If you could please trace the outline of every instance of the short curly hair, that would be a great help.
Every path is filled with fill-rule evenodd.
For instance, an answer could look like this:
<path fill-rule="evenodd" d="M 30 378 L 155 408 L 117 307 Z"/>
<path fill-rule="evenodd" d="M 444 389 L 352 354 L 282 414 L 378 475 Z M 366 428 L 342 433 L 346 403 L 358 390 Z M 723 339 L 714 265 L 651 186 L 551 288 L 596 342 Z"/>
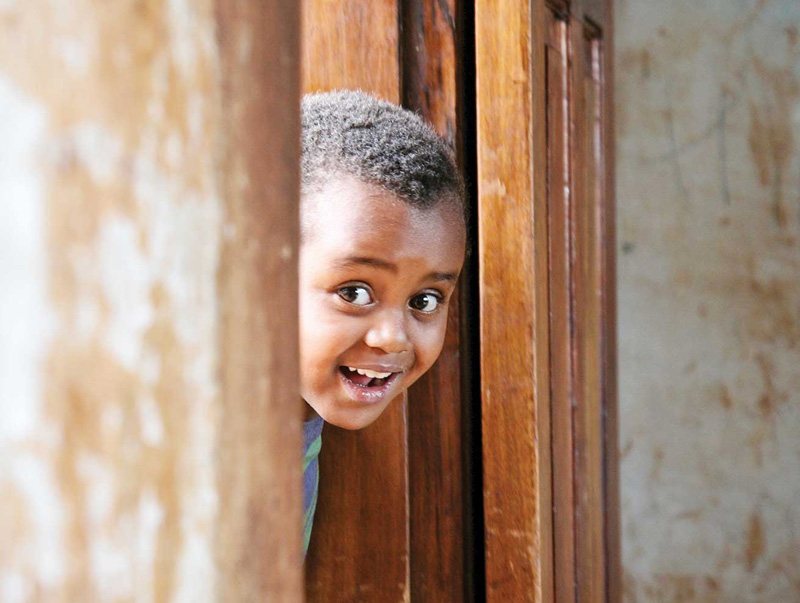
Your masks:
<path fill-rule="evenodd" d="M 349 175 L 387 190 L 414 207 L 426 209 L 445 201 L 455 202 L 464 211 L 464 185 L 450 147 L 421 117 L 410 111 L 360 91 L 340 90 L 304 95 L 301 106 L 302 142 L 301 183 L 304 194 L 315 192 L 336 175 Z"/>

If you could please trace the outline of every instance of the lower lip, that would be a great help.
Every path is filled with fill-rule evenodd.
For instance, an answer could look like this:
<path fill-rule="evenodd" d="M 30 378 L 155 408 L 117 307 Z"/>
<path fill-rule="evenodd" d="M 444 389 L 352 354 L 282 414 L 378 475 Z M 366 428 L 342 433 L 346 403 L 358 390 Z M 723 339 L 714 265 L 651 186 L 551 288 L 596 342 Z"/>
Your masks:
<path fill-rule="evenodd" d="M 339 372 L 339 376 L 351 399 L 361 403 L 370 404 L 374 404 L 384 400 L 401 374 L 402 373 L 393 373 L 383 385 L 369 387 L 358 385 L 347 378 L 343 373 Z"/>

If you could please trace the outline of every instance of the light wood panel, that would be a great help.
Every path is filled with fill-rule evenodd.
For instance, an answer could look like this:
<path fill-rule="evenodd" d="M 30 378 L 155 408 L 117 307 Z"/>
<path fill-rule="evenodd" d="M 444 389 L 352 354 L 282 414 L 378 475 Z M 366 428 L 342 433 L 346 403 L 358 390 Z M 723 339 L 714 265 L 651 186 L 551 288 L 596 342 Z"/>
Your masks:
<path fill-rule="evenodd" d="M 486 547 L 486 595 L 488 601 L 551 601 L 553 597 L 551 520 L 548 291 L 545 126 L 543 118 L 546 105 L 544 72 L 545 2 L 478 0 L 475 5 L 479 211 L 482 426 L 484 477 L 484 512 Z"/>
<path fill-rule="evenodd" d="M 239 0 L 218 0 L 217 7 L 223 96 L 222 101 L 222 167 L 226 233 L 220 270 L 222 412 L 219 447 L 220 521 L 217 542 L 219 599 L 226 601 L 295 601 L 302 598 L 301 498 L 301 408 L 297 399 L 297 270 L 299 160 L 299 9 L 295 4 L 272 0 L 256 3 Z"/>
<path fill-rule="evenodd" d="M 399 8 L 396 0 L 351 0 L 303 0 L 301 4 L 303 17 L 302 34 L 302 62 L 303 90 L 307 92 L 346 88 L 359 88 L 396 103 L 400 103 L 399 28 Z"/>
<path fill-rule="evenodd" d="M 408 527 L 406 402 L 398 398 L 375 424 L 359 432 L 348 432 L 326 424 L 323 434 L 323 445 L 320 457 L 320 487 L 317 511 L 306 567 L 306 592 L 310 601 L 401 601 L 409 598 L 409 546 Z M 359 88 L 396 103 L 400 102 L 399 12 L 396 2 L 356 0 L 345 1 L 307 0 L 303 4 L 303 87 L 306 92 L 345 88 Z"/>

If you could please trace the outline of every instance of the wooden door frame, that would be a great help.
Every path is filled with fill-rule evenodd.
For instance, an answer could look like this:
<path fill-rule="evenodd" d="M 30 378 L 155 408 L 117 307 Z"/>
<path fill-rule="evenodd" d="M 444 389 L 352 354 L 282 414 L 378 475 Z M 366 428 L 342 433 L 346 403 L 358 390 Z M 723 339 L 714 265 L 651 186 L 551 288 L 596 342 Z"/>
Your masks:
<path fill-rule="evenodd" d="M 323 448 L 320 505 L 309 559 L 308 594 L 313 601 L 333 596 L 380 600 L 434 600 L 459 595 L 492 601 L 620 600 L 616 419 L 613 172 L 611 90 L 611 0 L 475 0 L 469 31 L 474 34 L 476 160 L 459 157 L 478 186 L 478 272 L 475 286 L 462 284 L 467 302 L 458 307 L 441 363 L 388 416 L 358 435 L 328 429 Z M 594 317 L 603 317 L 599 338 L 577 338 L 552 330 L 552 294 L 547 177 L 547 97 L 545 58 L 548 16 L 554 12 L 573 25 L 567 32 L 569 49 L 581 48 L 582 30 L 587 23 L 603 31 L 604 48 L 602 104 L 604 200 L 595 238 L 603 243 L 596 258 L 604 295 L 593 302 Z M 426 13 L 434 5 L 415 0 L 374 3 L 361 0 L 345 3 L 306 0 L 306 10 L 315 11 L 316 23 L 306 22 L 305 90 L 357 86 L 420 111 L 446 134 L 452 124 L 457 149 L 469 148 L 468 85 L 462 80 L 467 60 L 457 52 L 471 52 L 472 45 L 447 32 L 447 15 Z M 573 414 L 571 398 L 553 406 L 552 350 L 564 344 L 570 351 L 591 345 L 599 357 L 601 416 Z M 468 391 L 471 346 L 480 358 L 481 432 L 476 438 L 456 407 L 428 422 L 440 402 L 455 403 Z M 453 509 L 478 480 L 468 473 L 474 468 L 455 459 L 454 450 L 480 439 L 482 450 L 482 522 L 471 519 L 469 504 Z M 571 502 L 566 528 L 554 519 L 553 501 L 573 500 L 600 484 L 601 490 L 588 507 Z M 480 343 L 469 339 L 469 296 L 480 296 Z M 356 470 L 364 492 L 342 492 L 342 465 Z M 596 539 L 590 547 L 576 533 L 588 510 Z M 390 486 L 371 496 L 368 477 L 388 473 Z M 446 542 L 436 552 L 442 555 L 431 561 L 432 531 L 443 526 Z M 570 425 L 570 437 L 554 447 L 553 426 Z M 450 0 L 444 3 L 459 19 L 473 7 Z M 575 57 L 569 54 L 569 86 L 576 90 Z M 577 392 L 581 374 L 569 367 L 569 388 Z M 589 554 L 603 559 L 604 572 L 593 571 Z M 574 124 L 581 105 L 571 101 L 567 117 Z M 563 215 L 573 239 L 576 213 Z M 485 584 L 467 575 L 478 567 L 485 573 Z M 591 439 L 575 427 L 585 424 L 594 429 Z M 480 524 L 484 540 L 467 532 Z M 471 545 L 482 548 L 473 558 L 464 549 Z M 369 525 L 389 530 L 376 538 Z M 566 479 L 560 474 L 566 466 L 576 468 Z M 380 557 L 390 560 L 391 569 L 374 561 Z M 446 568 L 435 564 L 444 556 L 451 561 Z M 574 563 L 555 562 L 559 552 Z M 436 573 L 462 583 L 456 588 Z M 336 55 L 340 48 L 351 49 L 352 54 Z M 456 98 L 448 90 L 455 79 Z M 571 131 L 569 144 L 581 137 Z M 408 404 L 420 414 L 408 415 Z M 460 484 L 447 483 L 448 475 Z"/>
<path fill-rule="evenodd" d="M 481 316 L 481 373 L 487 600 L 566 601 L 620 601 L 616 379 L 615 257 L 611 69 L 611 0 L 476 0 L 476 44 Z M 546 47 L 552 19 L 563 21 L 566 32 L 567 104 L 569 191 L 564 209 L 553 225 L 547 183 L 548 155 L 547 137 L 548 101 Z M 590 157 L 585 123 L 589 109 L 584 101 L 584 49 L 588 47 L 586 31 L 601 39 L 603 59 L 600 72 L 600 156 Z M 583 184 L 589 164 L 597 165 L 597 196 Z M 567 240 L 550 239 L 549 227 L 568 229 Z M 554 278 L 550 268 L 557 259 L 566 280 Z M 550 242 L 554 240 L 561 259 L 550 257 Z"/>
<path fill-rule="evenodd" d="M 299 170 L 299 35 L 299 6 L 277 0 L 255 3 L 244 0 L 216 0 L 221 89 L 218 138 L 223 214 L 222 253 L 218 280 L 220 295 L 220 416 L 217 489 L 220 496 L 215 554 L 218 571 L 218 599 L 228 601 L 295 601 L 302 598 L 302 569 L 301 408 L 296 390 L 299 377 L 297 315 L 297 285 Z"/>

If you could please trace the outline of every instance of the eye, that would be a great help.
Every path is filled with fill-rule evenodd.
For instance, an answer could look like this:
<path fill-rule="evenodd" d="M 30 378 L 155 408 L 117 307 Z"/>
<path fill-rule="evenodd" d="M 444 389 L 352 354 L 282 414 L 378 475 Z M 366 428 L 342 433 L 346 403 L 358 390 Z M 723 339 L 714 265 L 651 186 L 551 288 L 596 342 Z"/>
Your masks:
<path fill-rule="evenodd" d="M 409 300 L 409 307 L 418 311 L 429 314 L 434 312 L 438 307 L 442 301 L 441 297 L 439 295 L 429 292 L 416 295 Z"/>
<path fill-rule="evenodd" d="M 349 285 L 338 289 L 336 294 L 345 301 L 353 305 L 360 306 L 366 306 L 373 303 L 372 296 L 368 288 L 363 286 Z"/>

